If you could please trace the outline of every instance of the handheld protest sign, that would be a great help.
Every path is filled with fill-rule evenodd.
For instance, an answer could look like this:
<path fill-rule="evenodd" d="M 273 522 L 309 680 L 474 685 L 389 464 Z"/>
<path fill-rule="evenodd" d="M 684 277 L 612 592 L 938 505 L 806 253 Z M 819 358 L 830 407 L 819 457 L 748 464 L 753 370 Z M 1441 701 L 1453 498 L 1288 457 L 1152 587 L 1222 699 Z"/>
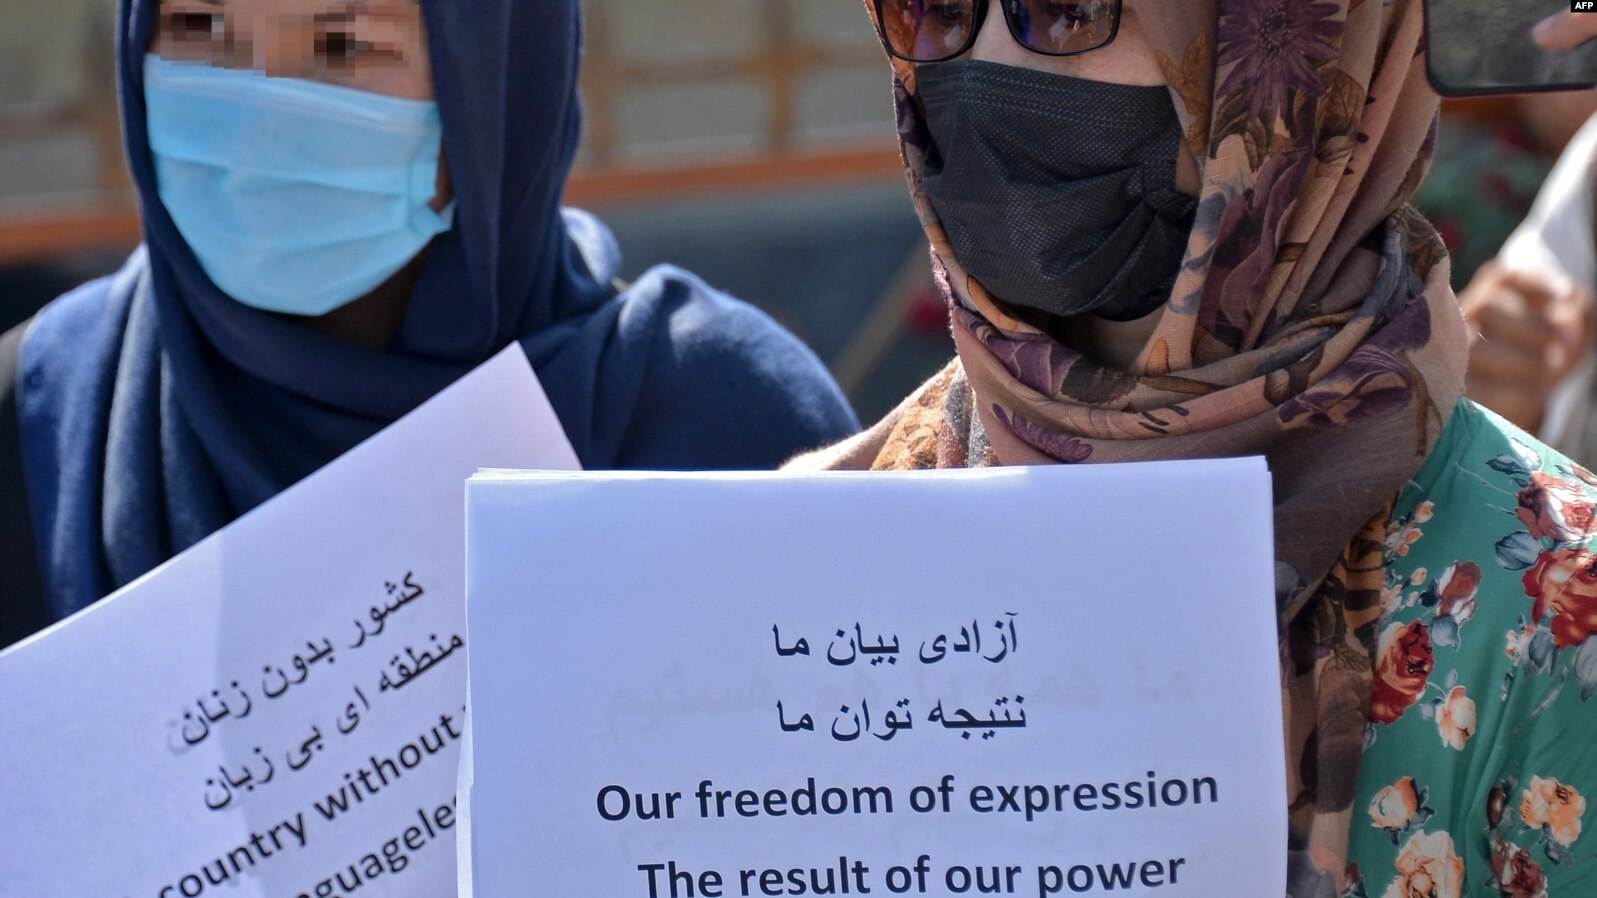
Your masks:
<path fill-rule="evenodd" d="M 990 894 L 1029 897 L 1106 893 L 1277 898 L 1285 891 L 1286 804 L 1268 473 L 1261 458 L 1210 462 L 824 475 L 479 474 L 468 485 L 468 614 L 473 742 L 469 759 L 471 896 L 595 894 L 625 898 L 768 898 L 803 895 Z"/>
<path fill-rule="evenodd" d="M 466 695 L 462 483 L 485 463 L 575 468 L 577 461 L 521 349 L 514 346 L 367 442 L 124 590 L 0 655 L 0 847 L 0 895 L 102 898 L 408 898 L 449 894 L 455 880 L 455 782 Z"/>

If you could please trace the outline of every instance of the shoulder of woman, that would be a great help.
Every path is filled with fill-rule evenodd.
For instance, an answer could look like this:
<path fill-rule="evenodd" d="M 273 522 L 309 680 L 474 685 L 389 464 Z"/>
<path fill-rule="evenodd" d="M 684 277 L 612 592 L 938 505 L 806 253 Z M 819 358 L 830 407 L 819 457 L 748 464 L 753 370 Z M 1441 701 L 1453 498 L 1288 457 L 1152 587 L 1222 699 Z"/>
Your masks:
<path fill-rule="evenodd" d="M 1595 879 L 1587 866 L 1574 864 L 1586 796 L 1597 789 L 1597 616 L 1597 477 L 1489 411 L 1461 401 L 1444 438 L 1387 523 L 1369 719 L 1356 809 L 1353 856 L 1365 870 L 1389 870 L 1392 856 L 1401 874 L 1433 842 L 1441 857 L 1509 894 L 1590 894 Z"/>
<path fill-rule="evenodd" d="M 706 285 L 694 274 L 669 266 L 659 266 L 643 274 L 623 295 L 624 302 L 618 325 L 624 334 L 635 326 L 652 330 L 647 379 L 639 398 L 641 422 L 672 443 L 698 442 L 697 457 L 708 457 L 713 466 L 774 467 L 797 453 L 844 438 L 859 429 L 858 421 L 838 386 L 814 352 L 765 313 Z M 706 450 L 719 443 L 721 450 Z"/>
<path fill-rule="evenodd" d="M 956 357 L 913 392 L 885 417 L 866 430 L 834 445 L 799 456 L 784 465 L 784 471 L 813 472 L 828 470 L 918 470 L 947 466 L 951 455 L 962 456 L 957 450 L 950 454 L 950 444 L 962 444 L 968 433 L 950 440 L 946 410 L 950 390 L 965 388 L 960 360 Z"/>
<path fill-rule="evenodd" d="M 1489 759 L 1479 793 L 1489 793 L 1482 809 L 1489 832 L 1488 863 L 1500 886 L 1533 881 L 1546 883 L 1546 894 L 1591 894 L 1597 879 L 1589 867 L 1576 864 L 1587 795 L 1597 794 L 1597 652 L 1597 475 L 1485 409 L 1471 405 L 1467 413 L 1475 419 L 1472 437 L 1455 462 L 1461 473 L 1478 477 L 1471 515 L 1481 523 L 1461 528 L 1457 547 L 1478 557 L 1480 597 L 1464 597 L 1463 588 L 1440 588 L 1438 607 L 1448 606 L 1466 623 L 1478 608 L 1480 621 L 1452 640 L 1464 646 L 1479 643 L 1468 664 L 1463 658 L 1444 683 L 1461 696 L 1467 681 L 1476 682 L 1467 692 L 1479 706 L 1480 731 L 1494 737 L 1481 747 Z M 1469 722 L 1474 729 L 1476 707 L 1472 704 Z"/>
<path fill-rule="evenodd" d="M 1402 536 L 1412 542 L 1423 534 L 1435 551 L 1444 546 L 1460 557 L 1511 573 L 1530 567 L 1543 550 L 1563 544 L 1597 544 L 1597 476 L 1548 445 L 1473 401 L 1461 399 L 1433 451 L 1399 496 L 1387 526 L 1389 542 Z M 1408 546 L 1387 545 L 1389 553 Z"/>
<path fill-rule="evenodd" d="M 63 450 L 81 441 L 82 421 L 88 411 L 80 397 L 91 395 L 95 379 L 102 379 L 120 348 L 127 304 L 116 299 L 131 295 L 131 284 L 144 270 L 143 252 L 136 253 L 121 273 L 91 281 L 53 300 L 22 326 L 0 338 L 0 462 L 0 600 L 0 645 L 46 625 L 35 528 L 49 526 L 50 492 L 64 475 L 60 466 Z"/>
<path fill-rule="evenodd" d="M 136 263 L 130 262 L 121 274 L 90 281 L 50 302 L 32 318 L 20 342 L 16 374 L 18 381 L 18 409 L 28 447 L 54 445 L 56 433 L 66 418 L 72 397 L 88 395 L 95 380 L 104 376 L 103 371 L 120 350 L 127 317 L 127 302 L 116 302 L 117 295 L 130 295 L 132 290 L 119 282 Z M 30 458 L 39 454 L 30 448 Z"/>
<path fill-rule="evenodd" d="M 0 650 L 49 624 L 49 615 L 44 599 L 39 558 L 22 462 L 21 420 L 18 405 L 20 356 L 23 338 L 32 323 L 31 319 L 0 335 L 0 598 Z"/>
<path fill-rule="evenodd" d="M 1435 500 L 1434 493 L 1447 492 L 1458 497 L 1499 495 L 1501 490 L 1514 488 L 1515 482 L 1527 480 L 1531 473 L 1579 467 L 1565 455 L 1485 407 L 1465 398 L 1460 398 L 1436 444 L 1398 502 L 1399 511 L 1426 499 Z"/>
<path fill-rule="evenodd" d="M 1597 476 L 1483 407 L 1463 400 L 1440 446 L 1399 502 L 1385 534 L 1387 582 L 1383 596 L 1383 624 L 1423 628 L 1436 652 L 1436 675 L 1449 688 L 1462 683 L 1472 695 L 1500 693 L 1502 702 L 1515 695 L 1525 723 L 1556 711 L 1582 715 L 1587 733 L 1597 733 L 1597 717 L 1584 704 L 1597 696 Z M 1597 787 L 1597 756 L 1590 772 Z"/>

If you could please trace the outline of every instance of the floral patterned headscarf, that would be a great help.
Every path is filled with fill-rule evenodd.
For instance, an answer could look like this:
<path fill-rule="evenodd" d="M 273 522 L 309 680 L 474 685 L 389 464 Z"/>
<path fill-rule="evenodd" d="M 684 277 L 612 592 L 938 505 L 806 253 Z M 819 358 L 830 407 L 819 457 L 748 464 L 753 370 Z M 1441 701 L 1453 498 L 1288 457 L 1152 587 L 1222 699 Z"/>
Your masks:
<path fill-rule="evenodd" d="M 851 441 L 796 462 L 796 466 L 897 468 L 1155 460 L 1264 454 L 1274 475 L 1278 581 L 1292 825 L 1289 893 L 1297 898 L 1340 892 L 1370 684 L 1379 600 L 1384 509 L 1433 448 L 1462 390 L 1467 334 L 1449 282 L 1447 256 L 1433 229 L 1406 202 L 1424 174 L 1434 142 L 1438 100 L 1424 81 L 1420 0 L 1169 0 L 1138 6 L 1202 177 L 1199 209 L 1184 261 L 1155 333 L 1130 371 L 1105 368 L 1052 338 L 1034 313 L 1005 307 L 961 268 L 921 184 L 928 144 L 916 94 L 916 66 L 894 60 L 899 134 L 913 200 L 930 240 L 935 271 L 949 306 L 959 357 L 883 422 Z"/>

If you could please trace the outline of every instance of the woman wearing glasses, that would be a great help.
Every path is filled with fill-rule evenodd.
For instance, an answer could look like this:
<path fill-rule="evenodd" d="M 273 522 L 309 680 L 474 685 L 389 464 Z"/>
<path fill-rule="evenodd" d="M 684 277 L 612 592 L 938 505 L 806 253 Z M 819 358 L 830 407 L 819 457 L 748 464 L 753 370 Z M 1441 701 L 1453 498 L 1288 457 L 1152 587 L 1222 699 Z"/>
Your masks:
<path fill-rule="evenodd" d="M 1438 104 L 1424 81 L 1420 0 L 1096 0 L 867 0 L 897 80 L 899 131 L 910 184 L 950 312 L 958 357 L 873 429 L 795 466 L 884 469 L 1129 461 L 1264 453 L 1274 474 L 1282 665 L 1291 797 L 1290 892 L 1293 896 L 1556 896 L 1597 894 L 1597 844 L 1581 838 L 1587 797 L 1597 783 L 1597 587 L 1597 479 L 1485 410 L 1461 400 L 1466 337 L 1440 240 L 1406 202 L 1427 167 Z"/>
<path fill-rule="evenodd" d="M 853 415 L 815 356 L 767 318 L 675 268 L 656 268 L 617 293 L 615 245 L 599 221 L 558 206 L 578 131 L 578 0 L 372 0 L 122 0 L 119 7 L 119 78 L 129 159 L 143 209 L 145 243 L 120 273 L 61 298 L 0 345 L 0 646 L 96 601 L 332 460 L 514 341 L 525 347 L 585 467 L 765 468 L 855 430 Z"/>

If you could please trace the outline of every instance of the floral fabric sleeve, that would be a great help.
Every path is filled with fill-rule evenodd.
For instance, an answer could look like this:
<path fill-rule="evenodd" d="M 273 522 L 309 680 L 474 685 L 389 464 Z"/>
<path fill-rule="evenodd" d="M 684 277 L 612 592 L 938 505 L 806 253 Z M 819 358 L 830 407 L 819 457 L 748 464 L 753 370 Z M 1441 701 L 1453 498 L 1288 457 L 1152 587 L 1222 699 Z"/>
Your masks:
<path fill-rule="evenodd" d="M 1543 898 L 1597 895 L 1597 842 L 1581 838 L 1588 796 L 1597 792 L 1597 616 L 1597 477 L 1486 411 L 1464 402 L 1426 465 L 1399 497 L 1387 528 L 1382 616 L 1378 626 L 1372 692 L 1350 842 L 1349 898 L 1458 898 L 1463 895 Z"/>

